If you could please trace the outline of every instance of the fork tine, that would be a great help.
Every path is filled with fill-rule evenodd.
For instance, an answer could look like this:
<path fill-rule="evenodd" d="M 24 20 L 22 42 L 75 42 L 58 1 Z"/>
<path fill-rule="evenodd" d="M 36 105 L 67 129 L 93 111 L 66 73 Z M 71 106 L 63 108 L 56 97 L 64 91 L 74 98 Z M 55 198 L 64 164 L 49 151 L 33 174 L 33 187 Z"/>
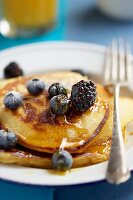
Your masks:
<path fill-rule="evenodd" d="M 110 53 L 110 49 L 108 46 L 107 48 L 105 60 L 105 63 L 104 67 L 105 65 L 103 73 L 104 75 L 104 85 L 108 83 L 110 83 L 110 75 L 111 77 L 110 72 L 111 71 L 110 68 L 111 68 L 110 55 L 111 51 Z"/>
<path fill-rule="evenodd" d="M 119 78 L 117 77 L 118 73 L 117 74 L 118 70 L 118 48 L 117 41 L 115 40 L 112 41 L 111 50 L 111 59 L 112 57 L 111 62 L 112 60 L 111 67 L 111 79 L 114 84 L 117 80 Z"/>
<path fill-rule="evenodd" d="M 125 65 L 126 77 L 125 77 L 127 82 L 130 83 L 132 80 L 132 66 L 131 51 L 131 47 L 129 43 L 127 42 L 126 41 L 124 47 L 125 45 Z"/>
<path fill-rule="evenodd" d="M 119 48 L 118 52 L 119 50 L 118 57 L 118 77 L 119 77 L 118 81 L 125 81 L 125 77 L 126 79 L 125 74 L 126 74 L 125 67 L 125 48 L 124 39 L 122 38 L 120 38 L 118 42 L 118 50 Z"/>
<path fill-rule="evenodd" d="M 131 82 L 132 78 L 132 65 L 131 52 L 131 48 L 129 43 L 125 42 L 125 40 L 121 38 L 120 38 L 117 44 L 117 40 L 113 40 L 112 43 L 111 48 L 108 47 L 107 50 L 105 66 L 103 74 L 104 74 L 104 85 L 113 84 L 120 83 L 118 84 L 124 85 Z"/>

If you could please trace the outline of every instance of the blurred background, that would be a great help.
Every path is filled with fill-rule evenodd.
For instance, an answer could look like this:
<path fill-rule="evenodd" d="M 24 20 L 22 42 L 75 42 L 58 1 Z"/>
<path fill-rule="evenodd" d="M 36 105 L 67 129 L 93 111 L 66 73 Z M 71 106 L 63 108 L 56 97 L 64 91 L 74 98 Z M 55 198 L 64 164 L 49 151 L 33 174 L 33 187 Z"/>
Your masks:
<path fill-rule="evenodd" d="M 22 1 L 14 0 L 0 0 L 0 9 L 1 21 L 0 30 L 2 34 L 0 36 L 0 49 L 2 49 L 13 46 L 26 43 L 54 40 L 68 40 L 88 42 L 92 43 L 96 43 L 104 45 L 108 44 L 111 40 L 113 38 L 123 37 L 129 40 L 132 44 L 133 40 L 133 11 L 132 13 L 133 1 L 131 0 L 57 0 L 56 4 L 54 0 L 38 0 L 23 0 L 24 8 L 21 4 L 20 8 L 18 5 Z M 3 36 L 9 27 L 8 28 L 4 20 L 4 27 L 3 24 L 3 20 L 5 17 L 7 21 L 11 21 L 11 23 L 20 23 L 14 21 L 17 19 L 24 20 L 28 20 L 29 15 L 30 11 L 35 10 L 37 11 L 37 8 L 41 19 L 45 21 L 48 20 L 48 15 L 43 17 L 43 13 L 45 13 L 51 9 L 51 17 L 56 20 L 48 26 L 46 30 L 41 28 L 41 31 L 34 35 L 34 33 L 31 38 L 30 35 L 26 35 L 22 28 L 18 32 L 24 34 L 24 38 L 15 36 L 10 38 L 7 38 Z M 33 4 L 35 1 L 40 3 L 41 11 L 40 8 Z M 36 15 L 33 20 L 32 16 L 32 21 L 36 21 Z M 28 6 L 28 1 L 30 6 L 28 11 L 27 4 Z M 2 5 L 4 1 L 4 6 Z M 17 16 L 19 12 L 19 17 Z M 37 17 L 38 16 L 36 12 Z"/>

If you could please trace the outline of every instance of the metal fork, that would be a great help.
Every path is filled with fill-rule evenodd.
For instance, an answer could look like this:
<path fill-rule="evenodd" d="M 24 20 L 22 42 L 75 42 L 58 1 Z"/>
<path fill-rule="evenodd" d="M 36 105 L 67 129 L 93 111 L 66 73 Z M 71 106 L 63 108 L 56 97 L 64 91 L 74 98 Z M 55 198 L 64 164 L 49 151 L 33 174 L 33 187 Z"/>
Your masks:
<path fill-rule="evenodd" d="M 119 97 L 120 87 L 124 86 L 128 86 L 131 80 L 131 65 L 132 67 L 131 58 L 130 46 L 128 42 L 127 44 L 123 39 L 118 40 L 120 41 L 113 40 L 112 43 L 111 48 L 108 48 L 107 52 L 106 61 L 104 72 L 104 85 L 109 86 L 113 89 L 114 99 L 114 108 L 113 121 L 112 142 L 109 161 L 107 169 L 106 178 L 106 179 L 109 183 L 118 184 L 119 184 L 126 181 L 130 178 L 131 175 L 127 165 L 126 155 L 124 142 L 121 128 L 119 112 Z"/>

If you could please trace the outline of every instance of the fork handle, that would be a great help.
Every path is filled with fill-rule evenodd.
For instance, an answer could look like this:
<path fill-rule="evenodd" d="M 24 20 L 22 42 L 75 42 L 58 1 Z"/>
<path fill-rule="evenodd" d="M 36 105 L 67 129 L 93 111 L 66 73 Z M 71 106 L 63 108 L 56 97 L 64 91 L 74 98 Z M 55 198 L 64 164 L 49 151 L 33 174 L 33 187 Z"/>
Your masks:
<path fill-rule="evenodd" d="M 114 92 L 114 106 L 113 123 L 112 142 L 111 148 L 109 161 L 107 169 L 106 179 L 109 183 L 118 184 L 119 184 L 126 181 L 130 178 L 131 174 L 128 168 L 127 164 L 125 147 L 122 133 L 120 121 L 119 110 L 119 96 L 120 86 L 121 85 L 117 84 L 113 86 Z"/>

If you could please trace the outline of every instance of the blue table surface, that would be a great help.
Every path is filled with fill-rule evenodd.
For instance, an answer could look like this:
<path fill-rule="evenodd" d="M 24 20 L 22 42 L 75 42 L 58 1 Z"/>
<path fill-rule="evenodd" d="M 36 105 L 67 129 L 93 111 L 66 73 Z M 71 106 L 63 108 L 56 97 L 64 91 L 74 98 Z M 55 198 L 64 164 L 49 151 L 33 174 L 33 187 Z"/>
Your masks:
<path fill-rule="evenodd" d="M 91 0 L 60 0 L 60 10 L 58 18 L 58 22 L 56 28 L 48 33 L 44 35 L 35 38 L 29 39 L 7 39 L 0 35 L 0 50 L 10 47 L 18 45 L 27 43 L 54 40 L 71 40 L 88 42 L 92 43 L 96 43 L 104 45 L 108 44 L 111 40 L 113 38 L 123 37 L 126 38 L 133 43 L 133 22 L 127 22 L 115 21 L 111 19 L 106 17 L 98 12 L 95 6 L 95 1 Z M 81 186 L 63 187 L 56 188 L 52 187 L 46 187 L 30 186 L 6 182 L 1 180 L 0 183 L 0 200 L 24 200 L 51 200 L 55 199 L 60 200 L 70 200 L 68 199 L 77 200 L 108 200 L 133 200 L 133 175 L 130 180 L 126 183 L 122 184 L 118 186 L 114 186 L 109 184 L 104 181 L 102 182 L 84 185 Z"/>

